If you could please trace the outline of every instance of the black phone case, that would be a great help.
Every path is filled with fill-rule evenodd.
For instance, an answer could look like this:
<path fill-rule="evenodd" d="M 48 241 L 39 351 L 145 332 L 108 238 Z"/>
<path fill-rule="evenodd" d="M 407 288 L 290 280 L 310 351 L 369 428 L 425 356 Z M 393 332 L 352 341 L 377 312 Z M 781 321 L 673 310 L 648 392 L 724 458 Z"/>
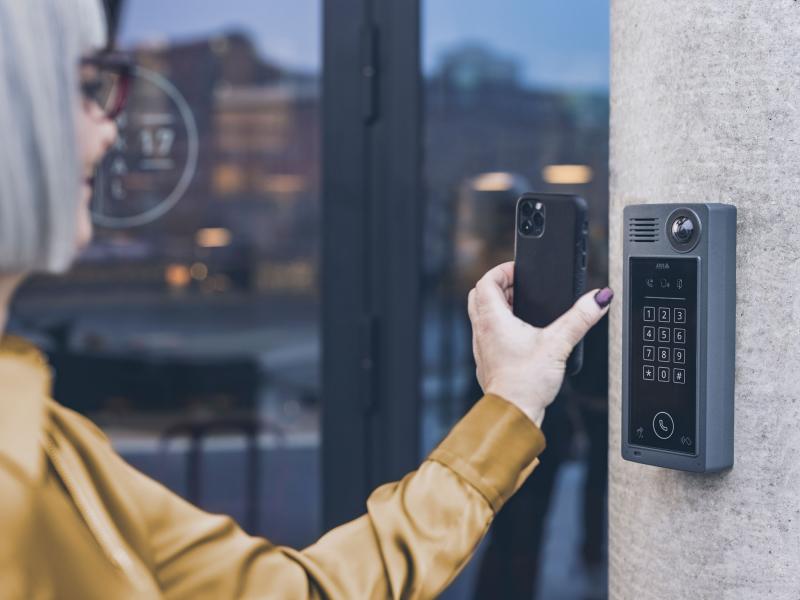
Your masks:
<path fill-rule="evenodd" d="M 515 265 L 513 311 L 516 316 L 536 327 L 547 326 L 571 307 L 584 291 L 586 277 L 588 214 L 586 202 L 578 195 L 526 193 L 518 199 L 516 207 L 515 230 Z M 544 230 L 540 238 L 522 234 L 519 229 L 519 203 L 526 199 L 544 204 L 545 216 Z M 583 360 L 583 341 L 575 347 L 568 360 L 566 367 L 567 374 L 573 375 L 580 371 Z"/>

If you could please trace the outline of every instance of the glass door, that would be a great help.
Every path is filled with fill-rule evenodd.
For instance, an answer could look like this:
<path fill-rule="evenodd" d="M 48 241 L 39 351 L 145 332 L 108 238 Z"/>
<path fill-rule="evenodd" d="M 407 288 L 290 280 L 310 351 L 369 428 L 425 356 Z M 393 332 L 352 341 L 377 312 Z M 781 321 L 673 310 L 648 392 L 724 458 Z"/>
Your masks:
<path fill-rule="evenodd" d="M 590 215 L 589 287 L 603 285 L 607 278 L 609 3 L 595 0 L 543 1 L 510 0 L 499 7 L 480 0 L 421 0 L 421 49 L 425 207 L 423 269 L 421 454 L 427 453 L 481 394 L 475 376 L 465 298 L 480 276 L 492 266 L 513 259 L 515 200 L 524 191 L 577 193 L 587 199 Z M 568 382 L 543 424 L 549 442 L 540 467 L 500 514 L 488 539 L 446 598 L 595 598 L 604 595 L 606 411 L 606 338 L 602 325 L 588 338 L 583 373 Z"/>
<path fill-rule="evenodd" d="M 50 355 L 55 370 L 55 398 L 95 420 L 125 459 L 205 509 L 232 514 L 249 532 L 265 535 L 276 542 L 304 547 L 321 533 L 320 259 L 321 0 L 231 0 L 224 2 L 128 0 L 111 4 L 117 6 L 117 47 L 133 55 L 137 64 L 130 105 L 118 120 L 120 137 L 99 173 L 92 207 L 96 229 L 94 242 L 67 277 L 31 280 L 14 304 L 15 329 L 38 340 Z"/>

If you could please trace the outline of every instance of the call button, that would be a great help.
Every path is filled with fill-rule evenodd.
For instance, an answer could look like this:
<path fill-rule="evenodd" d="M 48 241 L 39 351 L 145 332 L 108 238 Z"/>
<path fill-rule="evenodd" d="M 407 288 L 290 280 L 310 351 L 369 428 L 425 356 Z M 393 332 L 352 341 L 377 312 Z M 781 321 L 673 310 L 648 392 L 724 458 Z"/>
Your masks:
<path fill-rule="evenodd" d="M 674 434 L 674 422 L 671 416 L 667 412 L 661 411 L 656 414 L 653 420 L 653 429 L 656 436 L 664 441 L 668 439 Z"/>

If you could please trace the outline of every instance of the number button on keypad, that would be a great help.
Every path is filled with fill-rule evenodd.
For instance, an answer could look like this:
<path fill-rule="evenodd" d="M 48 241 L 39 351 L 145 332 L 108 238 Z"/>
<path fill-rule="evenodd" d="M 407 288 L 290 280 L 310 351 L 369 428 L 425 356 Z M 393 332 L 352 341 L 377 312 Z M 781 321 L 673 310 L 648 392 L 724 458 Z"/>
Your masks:
<path fill-rule="evenodd" d="M 670 323 L 670 307 L 658 307 L 658 321 L 661 323 Z"/>
<path fill-rule="evenodd" d="M 686 308 L 674 308 L 674 323 L 679 324 L 686 324 Z"/>
<path fill-rule="evenodd" d="M 662 343 L 670 343 L 670 329 L 667 327 L 658 327 L 658 341 Z"/>
<path fill-rule="evenodd" d="M 645 306 L 643 309 L 643 320 L 646 322 L 655 322 L 655 307 L 649 306 Z"/>
<path fill-rule="evenodd" d="M 647 346 L 643 346 L 643 360 L 648 361 L 655 361 L 655 346 Z"/>
<path fill-rule="evenodd" d="M 677 348 L 673 348 L 673 362 L 677 364 L 685 364 L 685 348 Z"/>
<path fill-rule="evenodd" d="M 644 326 L 643 331 L 643 340 L 649 342 L 655 341 L 655 327 L 651 326 Z"/>
<path fill-rule="evenodd" d="M 670 382 L 670 369 L 667 367 L 658 367 L 658 382 Z"/>
<path fill-rule="evenodd" d="M 670 351 L 669 347 L 658 347 L 658 361 L 664 363 L 670 363 Z"/>
<path fill-rule="evenodd" d="M 682 328 L 674 328 L 674 342 L 677 344 L 685 344 L 686 340 L 685 336 L 686 334 L 686 330 Z"/>

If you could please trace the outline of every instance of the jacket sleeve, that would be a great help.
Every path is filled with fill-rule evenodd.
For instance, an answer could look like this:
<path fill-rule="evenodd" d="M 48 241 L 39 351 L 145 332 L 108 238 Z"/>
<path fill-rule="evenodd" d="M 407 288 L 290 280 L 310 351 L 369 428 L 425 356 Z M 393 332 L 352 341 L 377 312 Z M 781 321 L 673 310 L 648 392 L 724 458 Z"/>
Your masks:
<path fill-rule="evenodd" d="M 439 594 L 465 565 L 488 528 L 494 514 L 523 482 L 538 463 L 536 458 L 545 446 L 541 431 L 513 405 L 496 396 L 484 396 L 419 467 L 400 481 L 379 487 L 368 498 L 366 515 L 332 530 L 303 551 L 273 545 L 265 539 L 250 537 L 240 530 L 230 518 L 202 512 L 143 475 L 128 467 L 147 520 L 157 578 L 167 598 L 273 598 L 290 599 L 323 598 L 339 599 L 432 598 Z"/>
<path fill-rule="evenodd" d="M 8 462 L 0 453 L 0 533 L 0 600 L 27 598 L 46 598 L 55 597 L 48 571 L 35 558 L 42 555 L 41 541 L 35 534 L 39 507 L 32 482 L 12 463 Z"/>

